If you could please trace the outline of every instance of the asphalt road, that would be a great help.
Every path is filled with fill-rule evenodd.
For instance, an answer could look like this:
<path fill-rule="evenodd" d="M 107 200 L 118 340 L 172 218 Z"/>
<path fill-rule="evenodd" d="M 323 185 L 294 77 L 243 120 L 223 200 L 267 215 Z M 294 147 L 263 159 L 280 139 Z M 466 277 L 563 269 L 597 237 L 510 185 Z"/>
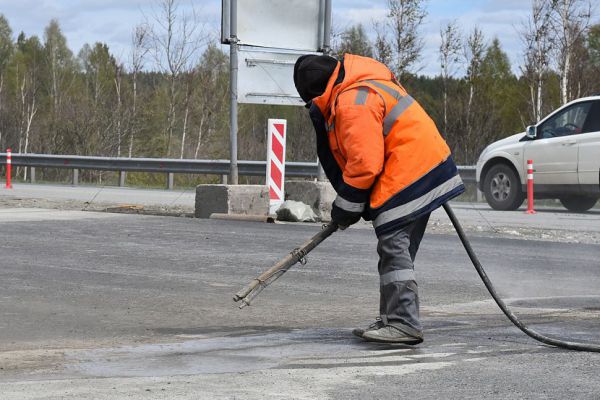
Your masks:
<path fill-rule="evenodd" d="M 352 337 L 350 329 L 375 317 L 378 304 L 375 240 L 372 230 L 362 227 L 335 234 L 312 253 L 306 266 L 295 268 L 261 294 L 252 307 L 239 311 L 230 298 L 242 286 L 318 230 L 316 225 L 282 225 L 51 210 L 4 209 L 0 216 L 0 399 L 189 399 L 331 398 L 506 399 L 597 399 L 600 395 L 600 354 L 571 352 L 539 345 L 512 326 L 490 300 L 455 235 L 432 230 L 423 243 L 416 264 L 426 342 L 415 348 L 369 344 Z M 600 247 L 596 244 L 513 239 L 475 232 L 472 243 L 504 298 L 524 320 L 543 333 L 578 340 L 600 342 Z M 575 231 L 579 223 L 575 215 L 569 225 Z"/>
<path fill-rule="evenodd" d="M 56 204 L 66 204 L 73 207 L 88 208 L 96 206 L 117 205 L 125 205 L 157 206 L 186 209 L 193 212 L 195 197 L 195 188 L 188 188 L 171 190 L 153 189 L 144 189 L 127 187 L 71 185 L 14 183 L 11 190 L 0 188 L 0 198 L 7 197 L 26 199 L 39 199 Z"/>

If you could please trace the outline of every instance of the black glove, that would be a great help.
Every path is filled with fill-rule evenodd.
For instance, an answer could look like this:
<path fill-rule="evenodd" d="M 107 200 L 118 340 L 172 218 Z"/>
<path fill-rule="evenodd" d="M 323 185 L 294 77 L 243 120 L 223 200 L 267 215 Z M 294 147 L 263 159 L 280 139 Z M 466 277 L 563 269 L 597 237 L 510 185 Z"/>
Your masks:
<path fill-rule="evenodd" d="M 337 223 L 340 229 L 343 230 L 359 221 L 363 212 L 362 210 L 350 211 L 346 209 L 342 208 L 336 204 L 337 198 L 332 204 L 332 209 L 331 214 L 332 222 Z"/>

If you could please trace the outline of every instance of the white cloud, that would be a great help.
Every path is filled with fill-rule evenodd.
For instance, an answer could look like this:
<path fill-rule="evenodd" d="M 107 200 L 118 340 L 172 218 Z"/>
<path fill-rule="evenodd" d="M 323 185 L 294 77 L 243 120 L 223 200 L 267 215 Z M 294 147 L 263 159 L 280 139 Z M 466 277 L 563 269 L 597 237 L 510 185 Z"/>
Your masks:
<path fill-rule="evenodd" d="M 145 15 L 150 15 L 154 0 L 0 0 L 0 12 L 6 15 L 16 35 L 22 30 L 28 35 L 37 35 L 42 37 L 44 28 L 52 17 L 58 19 L 72 49 L 76 54 L 84 43 L 105 42 L 120 60 L 126 58 L 130 48 L 130 37 L 135 25 L 142 22 Z M 499 37 L 516 70 L 521 58 L 521 44 L 516 30 L 529 12 L 530 2 L 526 0 L 428 0 L 428 8 L 429 14 L 422 28 L 425 44 L 423 64 L 426 68 L 422 72 L 433 75 L 439 72 L 437 53 L 439 45 L 439 31 L 442 24 L 457 19 L 464 33 L 471 31 L 476 24 L 481 28 L 489 39 L 495 36 Z M 357 23 L 362 23 L 368 32 L 372 30 L 373 22 L 385 19 L 387 4 L 387 0 L 333 0 L 334 28 L 339 31 Z M 220 28 L 221 0 L 181 0 L 182 9 L 191 10 L 191 3 L 212 34 L 216 37 Z"/>

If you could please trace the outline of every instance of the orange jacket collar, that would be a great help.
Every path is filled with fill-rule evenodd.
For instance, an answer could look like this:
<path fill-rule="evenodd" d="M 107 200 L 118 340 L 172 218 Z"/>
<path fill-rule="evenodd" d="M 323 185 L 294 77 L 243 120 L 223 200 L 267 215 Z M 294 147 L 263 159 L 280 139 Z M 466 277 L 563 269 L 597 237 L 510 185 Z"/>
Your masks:
<path fill-rule="evenodd" d="M 323 94 L 312 101 L 321 111 L 326 120 L 329 120 L 332 109 L 332 102 L 342 90 L 357 82 L 365 80 L 392 80 L 393 76 L 390 70 L 383 64 L 371 58 L 353 55 L 354 54 L 345 54 L 342 59 L 344 64 L 344 78 L 341 83 L 335 84 L 342 66 L 340 61 L 330 78 Z"/>

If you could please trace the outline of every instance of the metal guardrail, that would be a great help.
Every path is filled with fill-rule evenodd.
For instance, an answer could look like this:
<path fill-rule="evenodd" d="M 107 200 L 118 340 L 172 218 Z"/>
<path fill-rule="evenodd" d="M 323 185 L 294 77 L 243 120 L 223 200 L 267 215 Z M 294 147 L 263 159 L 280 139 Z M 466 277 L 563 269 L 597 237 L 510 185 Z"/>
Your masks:
<path fill-rule="evenodd" d="M 168 188 L 173 189 L 173 174 L 178 173 L 216 175 L 226 176 L 230 173 L 229 160 L 205 160 L 183 159 L 99 157 L 64 155 L 26 154 L 12 153 L 12 166 L 29 167 L 31 180 L 35 182 L 35 168 L 57 168 L 73 170 L 73 183 L 78 184 L 78 170 L 92 170 L 115 171 L 120 173 L 120 186 L 125 186 L 125 172 L 139 172 L 162 173 L 168 174 Z M 286 162 L 286 176 L 295 177 L 316 178 L 318 174 L 318 166 L 316 162 Z M 244 176 L 266 176 L 266 161 L 238 161 L 239 175 Z M 475 182 L 475 166 L 458 166 L 459 172 L 464 182 Z M 0 164 L 4 165 L 6 161 L 6 153 L 0 153 Z"/>

